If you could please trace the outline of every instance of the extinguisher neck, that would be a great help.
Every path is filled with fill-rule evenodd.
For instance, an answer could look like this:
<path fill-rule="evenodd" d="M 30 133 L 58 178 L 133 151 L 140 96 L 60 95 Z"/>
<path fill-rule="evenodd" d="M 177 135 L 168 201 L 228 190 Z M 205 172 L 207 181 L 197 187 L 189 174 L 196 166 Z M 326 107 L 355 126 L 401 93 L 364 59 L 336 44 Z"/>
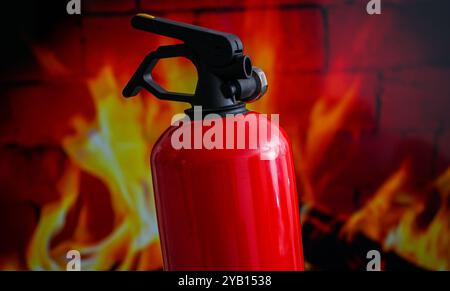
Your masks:
<path fill-rule="evenodd" d="M 219 107 L 215 108 L 205 108 L 202 106 L 194 106 L 184 111 L 187 116 L 188 116 L 190 120 L 198 120 L 217 115 L 221 117 L 225 117 L 238 114 L 243 114 L 250 111 L 246 107 L 245 103 L 239 101 L 238 103 L 228 106 Z"/>
<path fill-rule="evenodd" d="M 227 96 L 224 93 L 223 89 L 225 85 L 225 81 L 221 77 L 214 74 L 211 70 L 206 64 L 202 64 L 197 66 L 198 77 L 198 81 L 196 89 L 194 94 L 190 103 L 193 106 L 201 106 L 210 109 L 226 107 L 235 104 L 236 100 Z"/>

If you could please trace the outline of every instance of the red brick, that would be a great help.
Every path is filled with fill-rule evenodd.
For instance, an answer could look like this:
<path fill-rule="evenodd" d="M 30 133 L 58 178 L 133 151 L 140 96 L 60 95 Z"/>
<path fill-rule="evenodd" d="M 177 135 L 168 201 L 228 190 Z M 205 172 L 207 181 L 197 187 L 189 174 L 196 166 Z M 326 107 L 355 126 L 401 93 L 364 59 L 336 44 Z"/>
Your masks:
<path fill-rule="evenodd" d="M 446 37 L 448 33 L 442 29 L 448 25 L 448 18 L 434 4 L 434 11 L 429 2 L 418 5 L 407 5 L 397 6 L 385 5 L 381 15 L 367 15 L 363 3 L 357 2 L 353 5 L 342 5 L 328 9 L 329 19 L 330 43 L 330 64 L 332 69 L 340 70 L 370 68 L 379 69 L 397 67 L 408 67 L 433 63 L 448 62 L 448 52 L 450 44 Z"/>
<path fill-rule="evenodd" d="M 448 128 L 446 128 L 447 131 L 439 138 L 438 143 L 438 159 L 440 160 L 439 164 L 440 163 L 446 164 L 448 166 L 449 166 L 450 156 L 450 132 Z"/>
<path fill-rule="evenodd" d="M 71 18 L 67 18 L 52 26 L 44 37 L 30 36 L 27 42 L 15 45 L 23 46 L 19 51 L 20 55 L 15 57 L 19 58 L 15 62 L 2 77 L 2 81 L 33 80 L 48 80 L 54 78 L 79 76 L 83 72 L 81 27 L 75 19 Z"/>
<path fill-rule="evenodd" d="M 348 2 L 348 0 L 263 0 L 265 1 L 257 0 L 181 0 L 141 0 L 141 5 L 143 9 L 159 11 L 185 10 L 204 9 L 216 10 L 234 8 L 271 8 L 283 6 L 290 6 L 310 4 L 325 5 L 329 5 L 344 4 Z"/>
<path fill-rule="evenodd" d="M 399 164 L 406 159 L 410 164 L 409 183 L 414 189 L 418 189 L 419 191 L 423 191 L 423 187 L 426 187 L 436 177 L 433 171 L 435 166 L 435 132 L 421 131 L 417 131 L 413 132 L 409 132 L 396 135 L 394 156 L 392 160 L 392 164 Z"/>
<path fill-rule="evenodd" d="M 308 71 L 315 70 L 321 70 L 324 66 L 325 54 L 323 40 L 324 36 L 322 16 L 319 9 L 312 8 L 310 9 L 302 9 L 282 10 L 276 9 L 254 10 L 245 10 L 241 12 L 219 13 L 209 12 L 200 14 L 197 23 L 202 26 L 232 33 L 238 35 L 244 43 L 245 52 L 252 57 L 255 65 L 260 66 L 267 70 L 271 66 L 274 70 L 287 73 L 304 70 Z"/>
<path fill-rule="evenodd" d="M 162 0 L 141 0 L 141 8 L 147 10 L 168 11 L 179 10 L 183 10 L 203 8 L 218 8 L 235 7 L 239 7 L 243 1 L 235 0 L 186 0 L 172 0 L 168 1 Z"/>
<path fill-rule="evenodd" d="M 304 155 L 303 158 L 305 165 L 304 170 L 313 189 L 315 204 L 327 209 L 331 212 L 338 215 L 346 215 L 351 213 L 357 209 L 368 197 L 372 196 L 392 171 L 390 164 L 394 149 L 389 139 L 381 138 L 377 134 L 369 133 L 358 136 L 353 136 L 351 132 L 344 130 L 340 130 L 333 137 L 326 150 L 320 152 L 316 152 L 316 156 Z"/>
<path fill-rule="evenodd" d="M 60 79 L 53 82 L 45 82 L 33 85 L 18 87 L 12 87 L 7 90 L 0 99 L 2 117 L 0 121 L 0 143 L 6 143 L 19 144 L 25 146 L 48 145 L 59 145 L 63 137 L 72 131 L 71 119 L 78 114 L 82 114 L 89 118 L 93 118 L 94 114 L 93 105 L 91 97 L 84 82 L 70 81 L 64 81 Z"/>
<path fill-rule="evenodd" d="M 447 84 L 450 76 L 450 70 L 446 69 L 426 68 L 421 69 L 407 70 L 386 73 L 384 79 L 384 92 L 382 100 L 381 126 L 385 129 L 389 130 L 412 131 L 423 130 L 434 131 L 440 126 L 450 126 L 450 116 L 448 109 L 450 106 L 450 90 Z"/>
<path fill-rule="evenodd" d="M 382 0 L 382 5 L 384 4 L 388 4 L 388 5 L 392 4 L 406 6 L 413 4 L 420 4 L 429 3 L 432 1 L 426 0 Z M 445 0 L 444 1 L 440 0 L 432 0 L 435 2 L 433 3 L 445 2 Z M 368 3 L 369 0 L 367 0 Z"/>
<path fill-rule="evenodd" d="M 46 60 L 45 55 L 37 58 L 44 73 L 51 78 L 64 76 L 79 75 L 83 73 L 83 46 L 81 25 L 76 21 L 70 19 L 59 25 L 54 31 L 48 41 L 41 44 L 37 43 L 38 47 L 45 53 L 50 53 L 50 60 Z M 52 54 L 57 62 L 60 63 L 61 69 L 54 69 L 51 62 Z M 39 56 L 39 51 L 37 51 L 35 55 Z"/>
<path fill-rule="evenodd" d="M 307 165 L 311 181 L 317 201 L 335 213 L 350 213 L 359 205 L 354 202 L 356 193 L 372 193 L 383 178 L 384 170 L 387 163 L 383 158 L 383 139 L 377 139 L 373 133 L 376 126 L 376 120 L 375 95 L 380 85 L 376 75 L 365 73 L 358 74 L 340 73 L 324 74 L 316 73 L 314 74 L 288 74 L 278 79 L 272 85 L 269 78 L 269 95 L 264 97 L 268 99 L 268 107 L 274 113 L 280 113 L 280 123 L 287 131 L 293 143 L 294 156 L 296 161 L 297 177 L 303 176 L 307 170 L 299 165 Z M 329 109 L 316 122 L 325 124 L 327 122 L 329 127 L 335 126 L 335 120 L 327 121 L 333 109 L 351 92 L 351 87 L 355 85 L 354 98 L 344 115 L 342 122 L 331 135 L 330 142 L 321 149 L 322 144 L 314 144 L 317 140 L 311 141 L 315 152 L 309 156 L 303 152 L 307 136 L 310 138 L 311 114 L 317 102 L 324 102 Z M 304 193 L 302 181 L 299 179 L 299 192 Z M 367 142 L 369 136 L 372 142 Z"/>
<path fill-rule="evenodd" d="M 25 258 L 27 246 L 35 228 L 37 221 L 38 210 L 32 204 L 22 203 L 9 203 L 5 204 L 3 202 L 0 206 L 0 233 L 2 234 L 2 238 L 0 241 L 0 258 L 16 257 L 21 268 L 26 268 L 26 263 Z"/>
<path fill-rule="evenodd" d="M 323 74 L 318 73 L 314 74 L 286 74 L 281 78 L 278 74 L 274 80 L 269 79 L 269 89 L 268 96 L 264 96 L 271 105 L 272 110 L 277 113 L 281 113 L 280 120 L 286 119 L 290 121 L 286 123 L 296 124 L 300 130 L 306 130 L 310 120 L 310 115 L 313 107 L 319 100 L 323 100 L 331 110 L 335 106 L 346 96 L 351 92 L 353 85 L 355 97 L 347 112 L 341 129 L 353 131 L 365 131 L 372 130 L 376 125 L 376 108 L 375 99 L 376 91 L 379 85 L 377 77 L 372 74 L 349 74 L 343 73 Z"/>
<path fill-rule="evenodd" d="M 101 12 L 99 13 L 106 12 L 131 12 L 136 9 L 135 5 L 136 1 L 134 0 L 89 0 L 87 1 L 82 1 L 82 12 L 95 12 L 93 13 Z"/>
<path fill-rule="evenodd" d="M 191 12 L 168 12 L 170 13 L 165 13 L 163 17 L 166 18 L 173 20 L 187 23 L 196 24 L 197 20 L 198 20 L 197 15 Z M 169 38 L 165 38 L 158 40 L 163 42 L 168 40 L 168 44 L 169 44 L 173 43 L 173 39 Z"/>
<path fill-rule="evenodd" d="M 332 140 L 327 149 L 321 152 L 312 160 L 307 154 L 301 158 L 307 166 L 301 168 L 306 174 L 313 190 L 315 203 L 336 214 L 345 215 L 352 213 L 377 192 L 380 188 L 400 167 L 405 161 L 408 165 L 407 176 L 405 187 L 413 195 L 421 196 L 426 195 L 425 188 L 446 168 L 441 163 L 437 168 L 434 155 L 433 134 L 424 132 L 401 134 L 395 134 L 388 132 L 380 132 L 376 134 L 366 134 L 356 137 L 347 131 L 340 131 Z M 304 186 L 300 182 L 300 187 Z"/>
<path fill-rule="evenodd" d="M 36 206 L 40 206 L 56 199 L 60 196 L 56 188 L 57 183 L 60 179 L 64 169 L 66 159 L 62 149 L 55 147 L 25 147 L 17 145 L 5 145 L 0 148 L 0 155 L 2 162 L 0 165 L 0 200 L 10 203 L 19 203 L 17 202 L 31 203 Z"/>

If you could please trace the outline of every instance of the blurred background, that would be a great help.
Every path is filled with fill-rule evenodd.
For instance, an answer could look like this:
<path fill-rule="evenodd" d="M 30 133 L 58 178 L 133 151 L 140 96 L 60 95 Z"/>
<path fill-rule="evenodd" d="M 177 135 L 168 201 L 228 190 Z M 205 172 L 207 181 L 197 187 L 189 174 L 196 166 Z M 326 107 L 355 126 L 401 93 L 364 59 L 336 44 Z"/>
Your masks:
<path fill-rule="evenodd" d="M 185 109 L 183 105 L 161 101 L 147 94 L 127 100 L 121 97 L 122 88 L 146 54 L 162 45 L 176 43 L 172 40 L 131 29 L 130 19 L 136 12 L 144 12 L 236 34 L 242 39 L 247 54 L 267 73 L 270 91 L 252 109 L 265 113 L 280 113 L 280 122 L 292 140 L 300 202 L 305 259 L 308 270 L 366 270 L 366 253 L 373 249 L 381 251 L 383 270 L 450 270 L 450 56 L 450 34 L 449 2 L 442 0 L 382 0 L 382 15 L 367 15 L 365 0 L 81 0 L 81 15 L 67 15 L 65 0 L 1 1 L 1 31 L 0 164 L 0 270 L 65 270 L 67 250 L 80 250 L 83 270 L 159 270 L 162 266 L 153 199 L 149 157 L 152 146 L 163 130 L 169 126 L 172 115 Z M 196 73 L 192 64 L 182 58 L 158 63 L 156 78 L 168 89 L 187 92 L 195 90 Z"/>

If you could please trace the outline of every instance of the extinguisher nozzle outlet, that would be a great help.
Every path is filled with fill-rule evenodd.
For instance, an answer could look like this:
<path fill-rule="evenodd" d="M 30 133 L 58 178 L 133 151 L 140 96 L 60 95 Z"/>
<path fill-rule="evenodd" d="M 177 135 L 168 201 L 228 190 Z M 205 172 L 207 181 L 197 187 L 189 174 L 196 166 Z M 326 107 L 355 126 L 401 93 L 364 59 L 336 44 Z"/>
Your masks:
<path fill-rule="evenodd" d="M 214 69 L 215 74 L 219 75 L 224 78 L 235 79 L 246 79 L 251 77 L 252 71 L 252 62 L 249 56 L 245 55 L 237 56 L 234 61 L 228 66 L 223 67 L 215 68 Z"/>
<path fill-rule="evenodd" d="M 262 70 L 254 67 L 249 56 L 245 55 L 243 51 L 243 45 L 238 36 L 193 25 L 144 14 L 138 14 L 132 18 L 132 26 L 138 29 L 157 34 L 174 38 L 182 41 L 182 44 L 165 46 L 160 47 L 146 56 L 123 91 L 125 98 L 137 95 L 142 87 L 160 99 L 191 103 L 192 106 L 202 106 L 207 109 L 220 111 L 239 102 L 252 102 L 260 98 L 267 89 L 267 80 Z M 184 57 L 190 60 L 197 69 L 198 81 L 194 95 L 167 91 L 153 79 L 152 72 L 157 63 L 162 58 Z"/>
<path fill-rule="evenodd" d="M 224 92 L 228 98 L 232 98 L 236 100 L 244 102 L 249 103 L 253 102 L 259 99 L 266 93 L 268 86 L 266 77 L 263 71 L 257 67 L 253 67 L 251 77 L 247 79 L 241 79 L 235 80 L 231 82 L 225 87 Z"/>

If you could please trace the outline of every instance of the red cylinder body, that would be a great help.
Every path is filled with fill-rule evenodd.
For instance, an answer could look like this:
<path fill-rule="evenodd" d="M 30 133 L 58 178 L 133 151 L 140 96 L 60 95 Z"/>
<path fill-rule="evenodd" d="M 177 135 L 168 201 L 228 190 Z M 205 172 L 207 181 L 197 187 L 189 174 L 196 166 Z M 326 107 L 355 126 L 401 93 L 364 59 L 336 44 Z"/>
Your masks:
<path fill-rule="evenodd" d="M 304 269 L 298 202 L 290 142 L 284 132 L 265 118 L 259 118 L 259 127 L 266 122 L 270 127 L 272 132 L 278 131 L 278 138 L 260 145 L 255 149 L 174 149 L 171 143 L 172 134 L 180 127 L 172 126 L 165 131 L 153 148 L 151 162 L 158 223 L 165 269 L 170 270 L 300 270 Z M 262 115 L 249 111 L 245 116 L 252 115 L 258 118 Z M 193 135 L 195 124 L 201 121 L 191 121 Z M 237 140 L 236 132 L 233 140 Z M 262 154 L 266 157 L 261 160 Z"/>

